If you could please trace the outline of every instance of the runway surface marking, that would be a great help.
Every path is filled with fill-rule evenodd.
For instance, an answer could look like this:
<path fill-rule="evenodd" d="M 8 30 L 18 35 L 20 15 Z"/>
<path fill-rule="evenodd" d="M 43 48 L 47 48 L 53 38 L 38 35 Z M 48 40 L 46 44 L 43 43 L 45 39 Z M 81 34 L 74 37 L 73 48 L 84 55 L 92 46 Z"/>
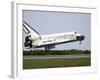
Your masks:
<path fill-rule="evenodd" d="M 24 56 L 23 59 L 44 59 L 57 58 L 89 58 L 91 56 L 88 54 L 75 54 L 71 55 L 37 55 L 39 56 L 35 55 L 29 56 Z"/>

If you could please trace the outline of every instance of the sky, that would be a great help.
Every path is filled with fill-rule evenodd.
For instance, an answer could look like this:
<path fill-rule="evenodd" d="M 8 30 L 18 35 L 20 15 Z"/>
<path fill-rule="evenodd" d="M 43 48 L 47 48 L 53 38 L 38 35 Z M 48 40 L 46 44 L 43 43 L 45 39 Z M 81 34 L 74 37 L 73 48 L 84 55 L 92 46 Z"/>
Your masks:
<path fill-rule="evenodd" d="M 51 34 L 65 32 L 71 32 L 75 31 L 79 33 L 84 35 L 85 37 L 84 41 L 83 39 L 81 46 L 79 43 L 80 42 L 75 42 L 67 43 L 59 45 L 56 45 L 55 50 L 65 50 L 72 49 L 87 50 L 91 50 L 91 14 L 87 13 L 77 13 L 73 12 L 75 13 L 67 12 L 56 12 L 48 11 L 44 11 L 24 10 L 23 13 L 23 20 L 25 21 L 38 32 L 41 34 L 39 35 Z M 25 34 L 24 35 L 25 37 Z"/>

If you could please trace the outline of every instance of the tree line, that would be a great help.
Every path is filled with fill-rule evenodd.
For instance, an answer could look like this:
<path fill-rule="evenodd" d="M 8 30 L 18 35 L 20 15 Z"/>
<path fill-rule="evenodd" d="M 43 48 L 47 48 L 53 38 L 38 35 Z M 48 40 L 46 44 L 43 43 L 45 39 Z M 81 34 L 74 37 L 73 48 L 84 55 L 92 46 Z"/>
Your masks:
<path fill-rule="evenodd" d="M 26 55 L 63 55 L 76 54 L 91 54 L 91 51 L 89 50 L 80 50 L 73 49 L 69 50 L 46 50 L 48 51 L 42 50 L 33 50 L 27 51 L 23 51 L 23 55 L 25 56 Z"/>

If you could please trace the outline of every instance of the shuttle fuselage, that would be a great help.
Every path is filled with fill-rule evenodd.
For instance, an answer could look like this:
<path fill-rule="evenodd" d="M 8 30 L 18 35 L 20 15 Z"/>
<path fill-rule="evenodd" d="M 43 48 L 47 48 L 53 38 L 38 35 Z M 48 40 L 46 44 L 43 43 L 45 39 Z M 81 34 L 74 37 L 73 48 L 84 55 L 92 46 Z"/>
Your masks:
<path fill-rule="evenodd" d="M 24 42 L 25 46 L 25 47 L 36 48 L 45 47 L 46 51 L 47 50 L 54 48 L 55 48 L 55 45 L 66 43 L 78 41 L 80 41 L 84 40 L 85 36 L 84 38 L 84 35 L 80 34 L 77 32 L 70 32 L 60 33 L 45 35 L 41 35 L 28 24 L 25 22 L 23 22 L 23 27 L 24 31 L 27 35 L 25 38 L 25 44 Z"/>

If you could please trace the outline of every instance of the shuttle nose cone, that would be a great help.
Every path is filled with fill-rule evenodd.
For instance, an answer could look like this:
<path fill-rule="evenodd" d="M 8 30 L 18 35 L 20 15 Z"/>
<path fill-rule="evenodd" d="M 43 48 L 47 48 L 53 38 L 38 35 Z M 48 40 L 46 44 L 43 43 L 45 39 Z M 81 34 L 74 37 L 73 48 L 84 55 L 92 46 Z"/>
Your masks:
<path fill-rule="evenodd" d="M 83 35 L 79 36 L 76 36 L 77 40 L 81 41 L 85 39 L 85 36 Z"/>

